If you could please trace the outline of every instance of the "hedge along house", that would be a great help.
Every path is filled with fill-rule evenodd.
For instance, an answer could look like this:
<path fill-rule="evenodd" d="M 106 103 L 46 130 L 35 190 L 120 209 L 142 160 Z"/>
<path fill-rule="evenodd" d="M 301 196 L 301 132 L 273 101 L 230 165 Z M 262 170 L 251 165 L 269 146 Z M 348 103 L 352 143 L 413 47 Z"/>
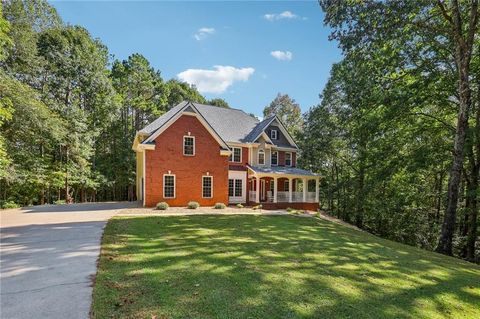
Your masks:
<path fill-rule="evenodd" d="M 171 206 L 186 206 L 189 201 L 197 201 L 203 206 L 212 206 L 218 202 L 229 204 L 242 203 L 252 205 L 261 203 L 264 208 L 279 208 L 318 209 L 318 191 L 319 175 L 296 167 L 298 148 L 294 141 L 278 118 L 273 116 L 260 121 L 241 110 L 205 105 L 184 101 L 177 105 L 141 130 L 137 132 L 132 148 L 136 153 L 137 164 L 136 171 L 137 198 L 142 201 L 144 206 L 153 207 L 159 202 L 165 201 Z"/>

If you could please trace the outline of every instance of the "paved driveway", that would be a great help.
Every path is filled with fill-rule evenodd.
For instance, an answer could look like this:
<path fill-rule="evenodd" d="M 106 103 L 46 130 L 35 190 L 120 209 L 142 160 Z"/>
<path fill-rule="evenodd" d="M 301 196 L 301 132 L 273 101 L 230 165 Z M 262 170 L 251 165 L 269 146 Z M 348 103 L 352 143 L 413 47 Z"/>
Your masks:
<path fill-rule="evenodd" d="M 119 209 L 134 206 L 128 203 L 97 203 L 93 204 L 85 204 L 46 206 L 0 212 L 0 245 L 1 249 L 0 262 L 0 318 L 88 318 L 91 301 L 92 279 L 96 272 L 96 261 L 99 254 L 101 236 L 107 220 L 117 213 Z"/>

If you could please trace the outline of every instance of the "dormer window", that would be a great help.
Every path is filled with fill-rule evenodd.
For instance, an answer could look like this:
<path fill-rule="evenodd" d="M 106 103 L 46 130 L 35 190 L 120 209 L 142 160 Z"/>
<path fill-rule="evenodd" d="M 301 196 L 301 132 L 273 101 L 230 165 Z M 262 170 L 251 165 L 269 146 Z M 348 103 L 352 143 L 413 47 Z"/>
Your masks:
<path fill-rule="evenodd" d="M 183 154 L 186 156 L 194 156 L 195 154 L 195 137 L 191 136 L 184 136 L 183 141 Z"/>
<path fill-rule="evenodd" d="M 278 134 L 277 130 L 271 130 L 270 134 L 270 138 L 273 140 L 277 140 Z"/>
<path fill-rule="evenodd" d="M 263 149 L 260 149 L 258 152 L 258 164 L 261 165 L 265 165 L 265 153 Z"/>

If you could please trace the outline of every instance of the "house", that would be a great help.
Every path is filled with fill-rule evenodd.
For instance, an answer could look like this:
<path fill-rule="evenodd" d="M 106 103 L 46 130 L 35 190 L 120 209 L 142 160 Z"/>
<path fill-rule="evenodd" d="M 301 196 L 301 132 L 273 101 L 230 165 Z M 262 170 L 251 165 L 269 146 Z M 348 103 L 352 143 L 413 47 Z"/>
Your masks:
<path fill-rule="evenodd" d="M 260 203 L 267 209 L 276 208 L 318 209 L 318 191 L 319 175 L 296 167 L 298 148 L 294 141 L 278 118 L 273 116 L 260 121 L 241 110 L 224 108 L 188 102 L 182 102 L 136 133 L 132 149 L 136 152 L 136 172 L 137 198 L 143 201 L 143 205 L 151 207 L 162 201 L 166 202 L 171 206 L 186 206 L 189 201 L 197 201 L 202 206 L 212 206 L 218 202 L 229 204 L 242 203 L 252 205 Z"/>

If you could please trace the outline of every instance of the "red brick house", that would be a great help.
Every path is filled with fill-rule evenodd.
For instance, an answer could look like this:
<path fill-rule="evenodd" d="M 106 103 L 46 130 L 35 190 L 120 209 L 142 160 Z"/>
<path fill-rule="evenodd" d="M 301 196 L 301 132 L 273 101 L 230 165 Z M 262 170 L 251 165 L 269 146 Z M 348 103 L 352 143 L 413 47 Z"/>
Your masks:
<path fill-rule="evenodd" d="M 144 206 L 153 207 L 159 202 L 165 201 L 171 206 L 186 206 L 189 201 L 197 201 L 202 206 L 212 206 L 218 202 L 229 204 L 243 203 L 251 205 L 261 203 L 264 208 L 283 208 L 287 207 L 316 210 L 318 206 L 318 189 L 319 175 L 296 167 L 298 147 L 278 118 L 273 116 L 260 121 L 240 110 L 223 108 L 189 102 L 182 102 L 138 132 L 132 147 L 136 153 L 137 163 L 137 198 L 142 201 Z"/>

